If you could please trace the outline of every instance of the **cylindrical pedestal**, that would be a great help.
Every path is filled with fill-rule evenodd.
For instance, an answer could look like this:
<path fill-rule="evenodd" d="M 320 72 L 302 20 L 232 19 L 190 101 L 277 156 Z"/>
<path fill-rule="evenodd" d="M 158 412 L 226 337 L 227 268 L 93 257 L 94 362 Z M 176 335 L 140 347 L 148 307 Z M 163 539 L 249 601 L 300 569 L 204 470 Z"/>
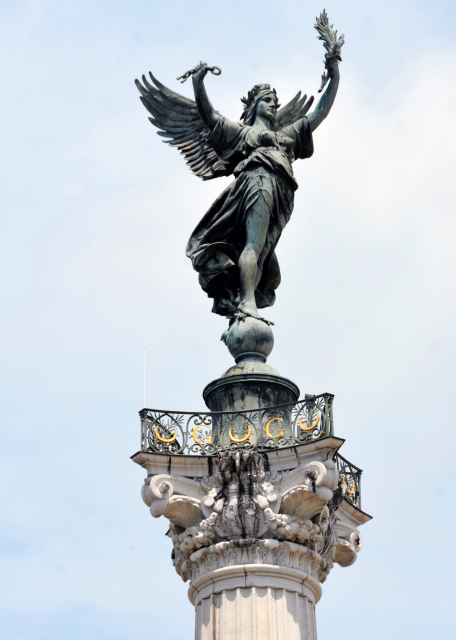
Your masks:
<path fill-rule="evenodd" d="M 268 407 L 297 402 L 299 395 L 299 389 L 292 381 L 282 377 L 271 367 L 264 363 L 256 361 L 247 361 L 237 364 L 229 369 L 219 378 L 207 385 L 203 392 L 203 397 L 211 412 L 244 412 L 244 416 L 234 416 L 228 420 L 223 416 L 213 415 L 213 443 L 219 445 L 219 438 L 227 438 L 227 433 L 230 428 L 242 432 L 247 424 L 253 431 L 249 440 L 250 444 L 259 444 L 268 438 L 265 432 L 265 426 L 272 417 L 260 410 Z M 292 404 L 282 409 L 280 418 L 283 435 L 288 438 L 291 434 L 292 408 Z M 222 443 L 229 446 L 229 439 Z M 248 417 L 246 424 L 247 412 L 252 412 Z"/>
<path fill-rule="evenodd" d="M 226 589 L 202 599 L 196 606 L 195 640 L 316 640 L 315 606 L 312 600 L 302 594 L 284 589 L 268 587 L 239 587 L 241 588 Z"/>
<path fill-rule="evenodd" d="M 259 373 L 255 371 L 247 373 L 239 373 L 235 370 L 244 370 L 248 367 L 241 368 L 241 364 L 231 368 L 236 371 L 233 374 L 230 370 L 220 378 L 207 385 L 203 393 L 204 400 L 211 412 L 226 411 L 244 411 L 255 410 L 266 407 L 296 402 L 299 397 L 299 388 L 291 381 L 278 375 L 273 375 L 266 373 Z M 263 364 L 264 369 L 268 366 Z"/>

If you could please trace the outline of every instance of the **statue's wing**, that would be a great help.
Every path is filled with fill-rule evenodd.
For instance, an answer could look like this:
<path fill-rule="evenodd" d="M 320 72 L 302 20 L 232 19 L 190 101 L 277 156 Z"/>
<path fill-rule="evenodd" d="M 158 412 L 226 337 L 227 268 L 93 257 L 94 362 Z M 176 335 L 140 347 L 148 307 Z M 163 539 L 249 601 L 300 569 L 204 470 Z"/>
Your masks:
<path fill-rule="evenodd" d="M 204 180 L 208 180 L 217 177 L 233 174 L 233 166 L 220 158 L 207 140 L 210 130 L 204 123 L 200 116 L 195 102 L 169 89 L 160 83 L 150 71 L 149 75 L 155 86 L 150 83 L 143 74 L 142 78 L 144 86 L 136 79 L 135 84 L 142 95 L 140 99 L 151 115 L 149 119 L 159 130 L 157 134 L 169 139 L 163 141 L 173 146 L 177 147 L 186 159 L 189 166 L 193 173 Z"/>
<path fill-rule="evenodd" d="M 307 101 L 307 95 L 304 95 L 301 99 L 301 92 L 297 92 L 299 93 L 286 105 L 280 109 L 278 111 L 275 117 L 274 124 L 274 129 L 279 130 L 286 126 L 293 124 L 306 114 L 310 108 L 314 100 L 312 96 Z"/>

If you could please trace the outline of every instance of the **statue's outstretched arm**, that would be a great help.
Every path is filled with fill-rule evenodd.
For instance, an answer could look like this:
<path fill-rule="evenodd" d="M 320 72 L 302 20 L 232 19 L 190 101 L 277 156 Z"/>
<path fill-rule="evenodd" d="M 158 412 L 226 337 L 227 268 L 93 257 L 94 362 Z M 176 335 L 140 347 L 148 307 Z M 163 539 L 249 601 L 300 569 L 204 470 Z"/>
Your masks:
<path fill-rule="evenodd" d="M 341 49 L 344 43 L 344 34 L 338 38 L 337 33 L 329 23 L 325 9 L 319 16 L 316 20 L 315 28 L 319 34 L 317 38 L 323 42 L 326 52 L 324 62 L 326 71 L 322 77 L 322 82 L 319 92 L 321 92 L 330 78 L 329 86 L 318 103 L 315 110 L 308 116 L 312 132 L 316 129 L 326 117 L 331 109 L 337 93 L 340 78 L 339 67 L 339 62 L 341 62 Z"/>
<path fill-rule="evenodd" d="M 319 101 L 314 111 L 307 115 L 311 128 L 313 132 L 327 116 L 330 111 L 335 99 L 337 93 L 340 77 L 339 66 L 336 61 L 328 70 L 330 79 L 328 87 Z"/>
<path fill-rule="evenodd" d="M 203 121 L 209 129 L 213 129 L 217 123 L 220 117 L 218 113 L 214 108 L 208 97 L 204 83 L 204 78 L 209 70 L 205 63 L 201 63 L 198 70 L 193 73 L 192 77 L 195 99 L 199 113 Z"/>

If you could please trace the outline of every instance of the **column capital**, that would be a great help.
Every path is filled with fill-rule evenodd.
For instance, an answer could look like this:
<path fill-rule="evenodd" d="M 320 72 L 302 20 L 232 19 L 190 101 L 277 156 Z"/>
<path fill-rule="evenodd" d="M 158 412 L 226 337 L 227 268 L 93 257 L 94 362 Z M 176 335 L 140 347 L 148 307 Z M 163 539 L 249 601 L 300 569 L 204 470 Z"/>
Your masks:
<path fill-rule="evenodd" d="M 353 563 L 362 547 L 362 538 L 356 526 L 368 520 L 368 516 L 344 500 L 346 486 L 333 459 L 336 449 L 330 446 L 317 448 L 307 445 L 294 448 L 294 467 L 283 471 L 283 462 L 256 451 L 223 451 L 206 463 L 209 475 L 201 475 L 202 459 L 195 460 L 195 477 L 191 477 L 191 460 L 182 460 L 174 465 L 173 474 L 153 473 L 156 467 L 152 458 L 142 459 L 142 465 L 151 471 L 142 487 L 142 497 L 154 517 L 165 516 L 170 522 L 168 535 L 173 541 L 173 565 L 184 581 L 191 581 L 189 595 L 194 604 L 209 591 L 247 586 L 271 586 L 296 590 L 315 602 L 321 597 L 320 583 L 324 582 L 335 561 L 345 567 Z M 181 467 L 186 476 L 178 475 Z"/>

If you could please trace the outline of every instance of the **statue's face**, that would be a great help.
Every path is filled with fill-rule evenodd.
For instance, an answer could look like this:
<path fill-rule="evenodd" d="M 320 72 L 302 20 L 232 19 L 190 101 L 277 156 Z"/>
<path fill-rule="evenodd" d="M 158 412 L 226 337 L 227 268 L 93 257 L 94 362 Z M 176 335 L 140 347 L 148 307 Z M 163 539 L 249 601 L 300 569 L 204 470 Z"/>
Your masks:
<path fill-rule="evenodd" d="M 260 116 L 268 120 L 272 120 L 276 114 L 276 100 L 275 95 L 271 93 L 262 98 L 258 103 L 256 111 L 257 116 Z"/>

